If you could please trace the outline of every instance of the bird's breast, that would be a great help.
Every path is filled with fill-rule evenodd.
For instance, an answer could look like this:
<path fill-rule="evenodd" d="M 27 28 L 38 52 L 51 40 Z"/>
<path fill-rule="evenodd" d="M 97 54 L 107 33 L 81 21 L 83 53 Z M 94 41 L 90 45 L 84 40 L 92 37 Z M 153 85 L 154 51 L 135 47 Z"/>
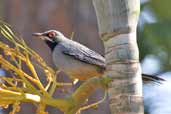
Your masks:
<path fill-rule="evenodd" d="M 57 46 L 57 48 L 56 46 L 53 52 L 53 61 L 57 68 L 61 69 L 66 73 L 74 78 L 76 78 L 80 80 L 85 80 L 92 77 L 98 76 L 102 76 L 102 72 L 98 72 L 100 71 L 100 68 L 97 66 L 83 62 L 74 58 L 73 56 L 67 55 L 62 52 L 61 48 Z"/>

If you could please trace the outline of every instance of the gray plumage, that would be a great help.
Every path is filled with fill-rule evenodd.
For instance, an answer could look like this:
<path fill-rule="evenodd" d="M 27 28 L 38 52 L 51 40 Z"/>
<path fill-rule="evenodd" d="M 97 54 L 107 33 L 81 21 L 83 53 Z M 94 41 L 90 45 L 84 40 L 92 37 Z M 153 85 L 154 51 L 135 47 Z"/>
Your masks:
<path fill-rule="evenodd" d="M 35 33 L 32 35 L 39 37 L 45 41 L 52 51 L 53 61 L 56 66 L 61 69 L 68 74 L 74 78 L 78 78 L 80 80 L 86 80 L 92 77 L 102 76 L 104 71 L 105 71 L 105 58 L 99 54 L 92 50 L 81 44 L 71 40 L 67 38 L 61 33 L 58 31 L 54 30 L 50 30 L 43 33 Z M 147 81 L 151 81 L 156 82 L 163 81 L 163 79 L 155 76 L 151 75 L 142 74 L 142 76 L 143 80 Z"/>
<path fill-rule="evenodd" d="M 64 39 L 63 41 L 58 43 L 54 49 L 53 54 L 53 60 L 55 64 L 57 67 L 62 69 L 71 76 L 72 76 L 81 80 L 85 80 L 92 77 L 97 76 L 101 76 L 103 71 L 105 68 L 105 61 L 104 57 L 103 57 L 97 53 L 80 44 L 74 41 L 72 41 L 68 39 Z"/>
<path fill-rule="evenodd" d="M 84 62 L 94 65 L 96 65 L 102 68 L 105 68 L 105 61 L 104 57 L 103 57 L 94 51 L 93 51 L 86 47 L 74 41 L 70 41 L 72 40 L 69 41 L 64 43 L 64 42 L 59 43 L 60 47 L 61 45 L 61 50 L 64 54 L 72 56 L 76 59 L 81 61 Z"/>

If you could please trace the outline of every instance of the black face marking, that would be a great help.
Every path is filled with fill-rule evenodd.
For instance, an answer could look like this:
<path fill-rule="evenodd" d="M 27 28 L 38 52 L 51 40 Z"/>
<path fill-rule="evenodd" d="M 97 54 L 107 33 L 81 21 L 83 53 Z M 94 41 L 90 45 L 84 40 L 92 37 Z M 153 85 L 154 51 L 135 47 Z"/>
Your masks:
<path fill-rule="evenodd" d="M 51 50 L 52 51 L 53 51 L 55 47 L 58 43 L 57 42 L 53 42 L 48 40 L 45 40 L 45 42 Z"/>
<path fill-rule="evenodd" d="M 45 42 L 51 50 L 52 51 L 53 51 L 55 47 L 55 46 L 59 43 L 55 41 L 55 37 L 57 36 L 57 33 L 53 31 L 51 31 L 45 34 L 45 36 L 49 38 L 43 41 L 45 41 Z M 48 41 L 48 39 L 49 39 L 49 40 Z"/>

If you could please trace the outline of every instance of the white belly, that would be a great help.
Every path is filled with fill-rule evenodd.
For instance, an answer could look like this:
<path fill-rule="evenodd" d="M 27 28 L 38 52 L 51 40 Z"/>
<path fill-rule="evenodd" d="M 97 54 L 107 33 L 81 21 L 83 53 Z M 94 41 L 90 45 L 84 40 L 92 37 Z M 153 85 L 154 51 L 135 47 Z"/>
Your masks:
<path fill-rule="evenodd" d="M 99 71 L 97 66 L 82 62 L 83 61 L 77 60 L 73 57 L 68 55 L 63 54 L 58 47 L 56 47 L 53 52 L 53 60 L 54 64 L 58 67 L 57 68 L 61 69 L 66 73 L 71 76 L 75 78 L 78 78 L 80 80 L 85 80 L 92 77 L 96 76 L 100 76 L 103 74 L 97 71 Z"/>

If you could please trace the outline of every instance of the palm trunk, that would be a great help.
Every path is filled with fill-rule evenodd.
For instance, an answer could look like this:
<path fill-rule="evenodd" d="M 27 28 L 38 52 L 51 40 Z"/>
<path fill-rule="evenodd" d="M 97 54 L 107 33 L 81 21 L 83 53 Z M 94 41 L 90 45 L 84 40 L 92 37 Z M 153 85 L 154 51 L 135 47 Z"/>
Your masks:
<path fill-rule="evenodd" d="M 109 85 L 108 93 L 109 97 L 111 114 L 143 114 L 143 110 L 142 89 L 142 82 L 140 66 L 139 61 L 139 54 L 136 39 L 136 30 L 139 14 L 140 8 L 140 4 L 139 0 L 93 0 L 94 5 L 97 17 L 98 24 L 100 36 L 104 43 L 105 49 L 105 54 L 107 66 L 107 70 L 106 75 L 113 78 L 113 81 Z"/>

